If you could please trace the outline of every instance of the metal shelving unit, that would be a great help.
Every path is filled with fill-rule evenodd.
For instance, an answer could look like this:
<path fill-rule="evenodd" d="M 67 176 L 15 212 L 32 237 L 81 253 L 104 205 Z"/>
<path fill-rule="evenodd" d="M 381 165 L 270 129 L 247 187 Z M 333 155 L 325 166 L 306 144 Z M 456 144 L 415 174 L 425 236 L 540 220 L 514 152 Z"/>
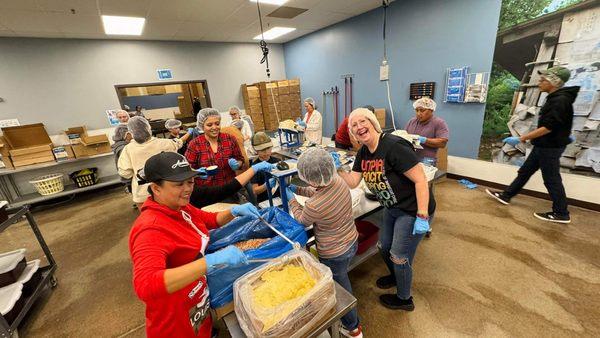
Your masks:
<path fill-rule="evenodd" d="M 49 263 L 48 266 L 40 267 L 36 273 L 42 275 L 32 294 L 23 300 L 23 307 L 12 322 L 8 323 L 4 317 L 0 314 L 0 338 L 9 338 L 16 332 L 19 325 L 47 285 L 49 285 L 53 288 L 57 286 L 57 281 L 54 275 L 57 266 L 49 248 L 46 243 L 32 214 L 28 204 L 18 209 L 13 208 L 8 210 L 12 215 L 5 221 L 0 224 L 0 233 L 19 221 L 24 217 L 26 218 Z"/>

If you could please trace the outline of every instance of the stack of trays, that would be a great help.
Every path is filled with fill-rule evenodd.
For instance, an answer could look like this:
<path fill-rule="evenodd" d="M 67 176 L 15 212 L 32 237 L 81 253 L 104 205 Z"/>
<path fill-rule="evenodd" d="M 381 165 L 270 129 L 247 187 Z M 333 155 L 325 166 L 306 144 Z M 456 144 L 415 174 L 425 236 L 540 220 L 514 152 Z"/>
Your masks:
<path fill-rule="evenodd" d="M 38 272 L 40 264 L 40 259 L 27 262 L 25 257 L 26 251 L 24 248 L 13 251 L 0 254 L 0 312 L 10 325 L 20 312 L 25 304 L 25 300 L 32 295 L 41 278 L 41 274 Z"/>

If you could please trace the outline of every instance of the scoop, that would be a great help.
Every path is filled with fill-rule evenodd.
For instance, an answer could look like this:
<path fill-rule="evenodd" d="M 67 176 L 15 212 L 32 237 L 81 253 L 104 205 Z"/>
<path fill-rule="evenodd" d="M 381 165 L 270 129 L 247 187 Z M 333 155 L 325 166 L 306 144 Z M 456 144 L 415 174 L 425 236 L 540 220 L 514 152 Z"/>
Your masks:
<path fill-rule="evenodd" d="M 289 169 L 289 164 L 284 161 L 279 161 L 276 166 L 278 170 L 284 171 Z"/>

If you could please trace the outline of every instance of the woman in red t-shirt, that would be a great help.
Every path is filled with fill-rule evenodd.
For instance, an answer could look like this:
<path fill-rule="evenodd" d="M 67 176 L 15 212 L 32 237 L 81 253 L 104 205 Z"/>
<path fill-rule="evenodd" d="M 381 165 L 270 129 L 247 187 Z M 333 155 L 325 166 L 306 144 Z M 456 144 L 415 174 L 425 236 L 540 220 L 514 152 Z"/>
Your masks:
<path fill-rule="evenodd" d="M 141 208 L 141 213 L 133 225 L 129 240 L 129 248 L 133 263 L 133 282 L 136 294 L 146 305 L 146 332 L 148 337 L 211 337 L 212 322 L 209 309 L 209 292 L 205 275 L 216 266 L 225 264 L 234 265 L 247 263 L 244 253 L 238 248 L 231 246 L 211 254 L 203 255 L 210 239 L 208 229 L 218 227 L 228 222 L 237 216 L 258 216 L 258 210 L 249 203 L 234 207 L 230 210 L 217 213 L 204 212 L 190 205 L 189 201 L 194 185 L 194 178 L 198 173 L 191 168 L 185 157 L 174 152 L 163 152 L 148 159 L 140 176 L 146 183 L 150 183 L 149 190 L 150 195 Z"/>

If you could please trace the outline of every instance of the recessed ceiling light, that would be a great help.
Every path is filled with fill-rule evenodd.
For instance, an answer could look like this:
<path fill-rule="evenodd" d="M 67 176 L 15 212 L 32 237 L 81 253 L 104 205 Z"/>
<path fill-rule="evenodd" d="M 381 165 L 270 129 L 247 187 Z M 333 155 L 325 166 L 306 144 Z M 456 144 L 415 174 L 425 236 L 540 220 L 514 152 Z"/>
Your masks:
<path fill-rule="evenodd" d="M 264 37 L 265 40 L 272 40 L 296 30 L 296 28 L 284 27 L 274 27 L 264 32 Z M 262 33 L 260 34 L 255 37 L 254 36 L 254 40 L 261 40 L 263 37 Z"/>
<path fill-rule="evenodd" d="M 265 4 L 276 5 L 280 6 L 287 2 L 289 0 L 260 0 L 260 4 Z M 249 0 L 252 2 L 256 2 L 259 0 Z"/>
<path fill-rule="evenodd" d="M 105 34 L 110 35 L 141 35 L 144 27 L 145 22 L 145 18 L 134 17 L 116 16 L 110 16 L 102 15 L 102 17 Z"/>

